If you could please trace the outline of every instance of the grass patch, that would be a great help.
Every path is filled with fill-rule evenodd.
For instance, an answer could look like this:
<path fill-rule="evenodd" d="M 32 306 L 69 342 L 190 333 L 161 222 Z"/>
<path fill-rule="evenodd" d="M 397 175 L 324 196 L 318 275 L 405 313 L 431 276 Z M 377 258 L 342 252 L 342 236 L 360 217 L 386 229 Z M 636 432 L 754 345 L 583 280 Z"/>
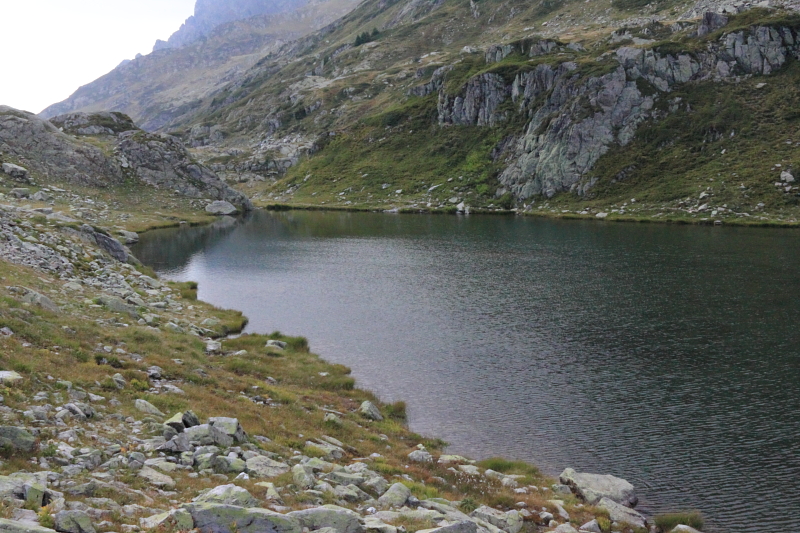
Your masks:
<path fill-rule="evenodd" d="M 683 512 L 675 512 L 656 515 L 654 519 L 656 526 L 660 531 L 666 532 L 670 531 L 679 525 L 686 525 L 701 531 L 704 526 L 704 519 L 702 515 L 699 511 L 685 511 Z"/>

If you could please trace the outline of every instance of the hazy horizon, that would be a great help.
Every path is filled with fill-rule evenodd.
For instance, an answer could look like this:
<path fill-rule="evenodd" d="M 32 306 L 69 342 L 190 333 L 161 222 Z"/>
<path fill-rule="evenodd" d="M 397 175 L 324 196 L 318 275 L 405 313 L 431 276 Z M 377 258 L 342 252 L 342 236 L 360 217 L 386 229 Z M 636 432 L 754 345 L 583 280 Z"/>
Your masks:
<path fill-rule="evenodd" d="M 25 2 L 7 2 L 0 10 L 3 19 L 9 23 L 0 34 L 0 45 L 3 50 L 4 80 L 0 84 L 0 104 L 36 113 L 67 98 L 81 86 L 87 84 L 109 72 L 125 59 L 133 59 L 138 53 L 149 54 L 157 38 L 165 40 L 193 13 L 195 0 L 119 0 L 112 2 L 105 0 L 29 0 Z"/>

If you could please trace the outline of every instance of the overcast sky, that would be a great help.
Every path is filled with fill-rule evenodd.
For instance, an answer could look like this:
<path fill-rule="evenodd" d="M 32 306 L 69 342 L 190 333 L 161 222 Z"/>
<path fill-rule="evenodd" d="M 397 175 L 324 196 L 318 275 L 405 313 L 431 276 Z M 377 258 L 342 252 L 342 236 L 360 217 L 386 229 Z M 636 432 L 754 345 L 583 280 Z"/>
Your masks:
<path fill-rule="evenodd" d="M 0 104 L 38 113 L 48 106 L 65 99 L 79 87 L 92 81 L 113 69 L 124 59 L 133 59 L 137 53 L 149 54 L 156 39 L 167 39 L 193 12 L 195 0 L 0 0 L 0 18 L 3 22 L 0 32 Z"/>

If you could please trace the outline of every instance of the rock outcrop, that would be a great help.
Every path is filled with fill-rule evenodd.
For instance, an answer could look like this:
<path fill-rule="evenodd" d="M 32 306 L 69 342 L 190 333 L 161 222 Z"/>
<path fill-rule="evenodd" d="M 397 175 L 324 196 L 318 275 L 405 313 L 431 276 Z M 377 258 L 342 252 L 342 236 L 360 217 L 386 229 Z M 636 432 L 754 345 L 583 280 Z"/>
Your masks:
<path fill-rule="evenodd" d="M 498 197 L 508 192 L 522 200 L 537 196 L 551 197 L 560 192 L 571 191 L 583 196 L 594 184 L 591 171 L 599 158 L 613 146 L 625 146 L 634 138 L 637 127 L 645 120 L 653 117 L 654 103 L 682 84 L 708 80 L 721 80 L 750 75 L 769 75 L 800 54 L 797 29 L 786 26 L 754 26 L 749 29 L 730 32 L 709 43 L 703 52 L 664 53 L 657 49 L 621 47 L 605 60 L 607 73 L 598 75 L 585 75 L 577 62 L 568 61 L 553 65 L 542 63 L 531 69 L 522 69 L 509 84 L 499 75 L 488 72 L 470 78 L 457 94 L 449 94 L 445 88 L 447 70 L 439 69 L 428 84 L 412 89 L 409 93 L 422 96 L 434 89 L 439 90 L 438 111 L 440 124 L 487 127 L 497 126 L 508 118 L 504 104 L 510 97 L 517 112 L 528 117 L 527 126 L 512 147 L 504 149 L 508 165 L 499 177 Z M 491 47 L 486 56 L 486 62 L 491 64 L 515 52 L 538 56 L 562 48 L 554 41 L 538 41 L 527 45 Z M 710 13 L 703 20 L 698 31 L 704 35 L 725 26 L 727 17 Z"/>
<path fill-rule="evenodd" d="M 55 117 L 50 121 L 43 120 L 31 114 L 0 106 L 0 152 L 12 156 L 19 162 L 25 162 L 26 168 L 5 163 L 12 178 L 40 176 L 47 179 L 98 187 L 118 186 L 128 177 L 135 177 L 145 184 L 187 197 L 227 201 L 244 211 L 250 210 L 252 205 L 246 196 L 225 184 L 212 170 L 196 161 L 180 140 L 172 136 L 147 133 L 137 128 L 130 118 L 120 113 L 72 113 Z M 124 262 L 124 249 L 114 240 L 98 234 L 98 243 L 108 250 L 116 248 L 115 254 Z M 113 147 L 113 154 L 107 153 L 82 139 L 86 136 L 100 136 Z"/>

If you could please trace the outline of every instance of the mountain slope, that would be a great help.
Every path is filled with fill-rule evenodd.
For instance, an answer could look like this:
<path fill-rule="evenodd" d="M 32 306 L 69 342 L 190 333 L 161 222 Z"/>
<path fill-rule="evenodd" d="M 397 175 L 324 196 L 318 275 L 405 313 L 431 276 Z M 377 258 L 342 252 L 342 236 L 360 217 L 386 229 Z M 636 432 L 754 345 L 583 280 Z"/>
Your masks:
<path fill-rule="evenodd" d="M 481 207 L 569 211 L 588 216 L 671 216 L 685 219 L 743 221 L 777 218 L 788 223 L 797 219 L 797 192 L 792 184 L 795 157 L 781 147 L 795 135 L 788 88 L 794 86 L 800 20 L 793 10 L 751 9 L 738 14 L 710 14 L 699 20 L 669 20 L 697 10 L 691 3 L 628 9 L 613 5 L 557 4 L 550 12 L 545 4 L 485 1 L 479 4 L 451 1 L 433 3 L 368 1 L 333 25 L 260 61 L 249 73 L 206 101 L 181 129 L 200 157 L 228 179 L 251 179 L 239 187 L 266 203 L 275 203 L 422 209 L 455 209 L 457 203 Z M 771 129 L 712 100 L 715 93 L 734 95 L 738 107 L 787 116 Z M 700 177 L 725 179 L 713 150 L 726 157 L 723 166 L 738 186 L 722 195 L 717 184 L 699 183 Z M 665 168 L 643 163 L 653 155 L 643 145 L 658 151 L 668 150 L 680 164 Z M 766 105 L 758 92 L 764 83 L 775 93 Z M 630 206 L 628 200 L 643 195 L 649 203 Z M 661 136 L 655 147 L 646 136 L 654 132 Z M 366 31 L 372 42 L 355 44 Z M 749 91 L 729 91 L 730 87 L 744 84 Z M 744 157 L 729 153 L 733 143 Z M 671 185 L 658 183 L 669 173 Z M 752 154 L 775 154 L 767 159 Z M 685 157 L 699 151 L 704 157 Z"/>
<path fill-rule="evenodd" d="M 48 107 L 40 115 L 45 118 L 73 112 L 118 111 L 129 115 L 146 130 L 151 131 L 168 129 L 171 124 L 195 110 L 201 101 L 240 76 L 266 54 L 287 42 L 320 28 L 348 12 L 357 4 L 357 0 L 313 0 L 285 13 L 261 15 L 218 25 L 200 38 L 181 42 L 184 46 L 165 48 L 123 63 L 111 72 L 93 82 L 82 87 L 66 100 Z"/>

